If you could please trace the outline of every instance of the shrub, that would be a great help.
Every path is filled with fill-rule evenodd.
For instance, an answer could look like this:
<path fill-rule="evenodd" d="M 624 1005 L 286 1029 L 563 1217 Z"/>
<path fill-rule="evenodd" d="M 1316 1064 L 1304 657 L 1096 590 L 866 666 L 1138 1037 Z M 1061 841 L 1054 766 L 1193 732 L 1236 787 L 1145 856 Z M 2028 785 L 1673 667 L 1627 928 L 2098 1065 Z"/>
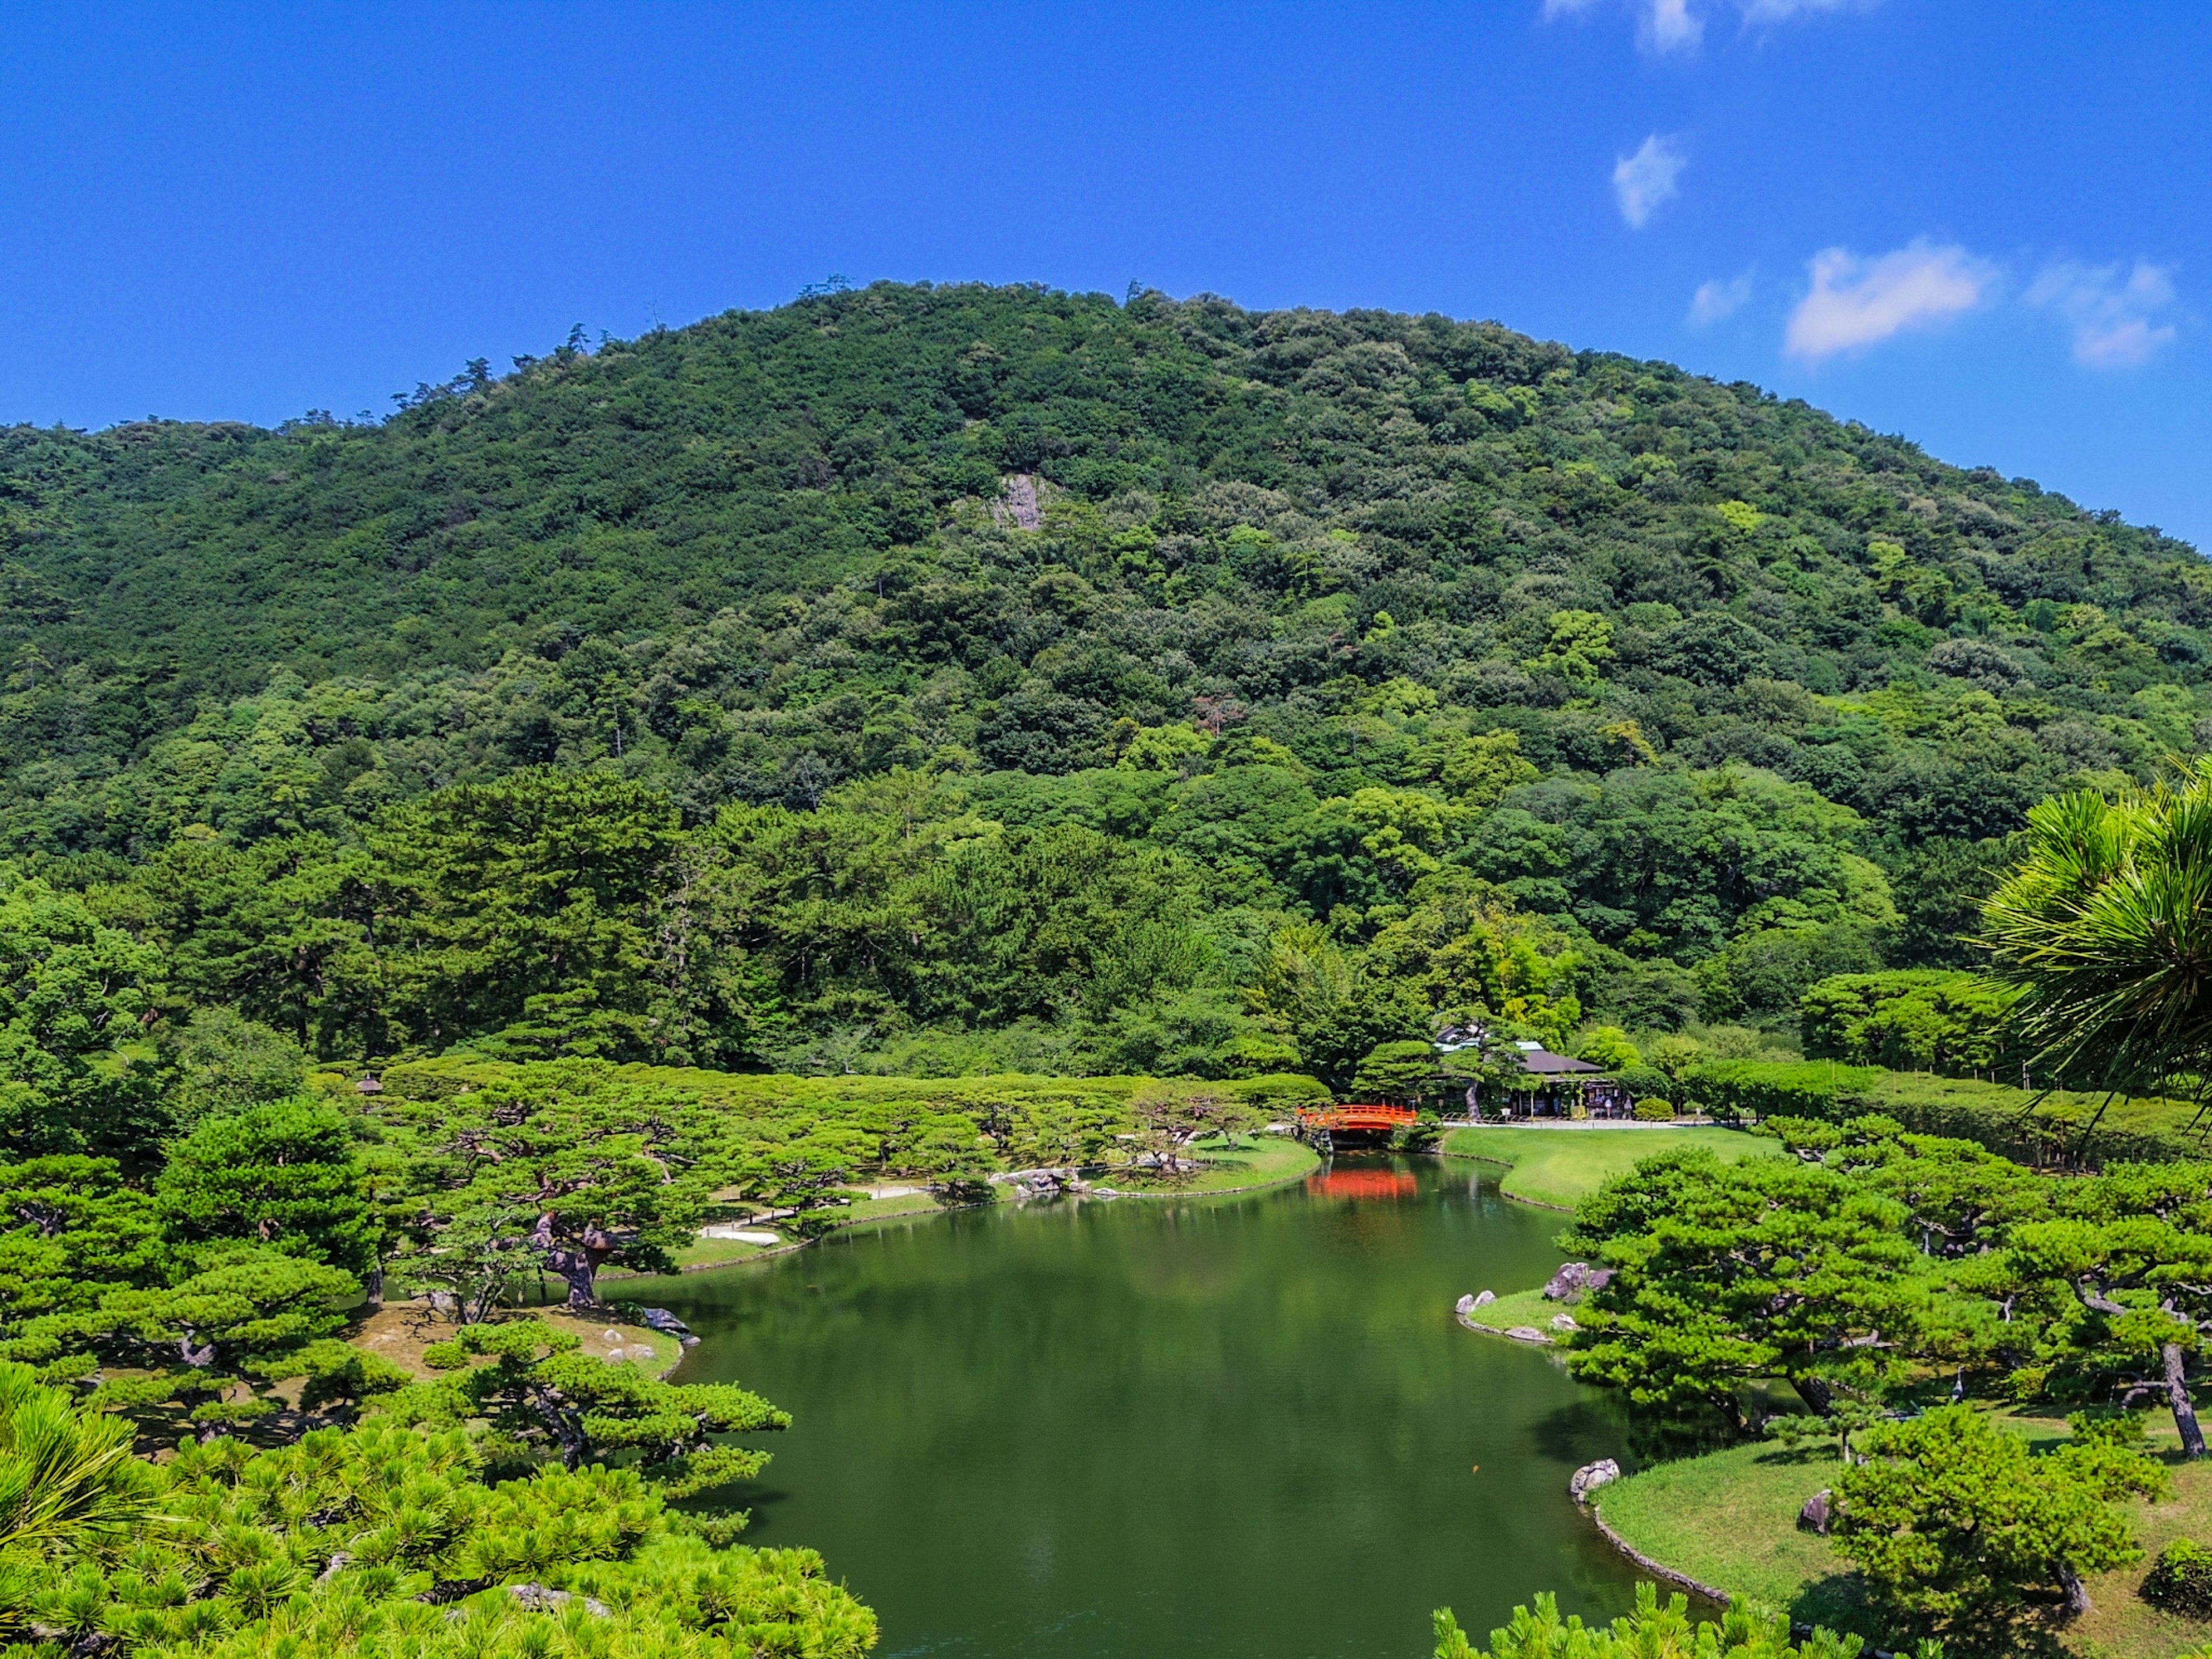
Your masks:
<path fill-rule="evenodd" d="M 1669 1121 L 1675 1116 L 1675 1109 L 1672 1103 L 1663 1097 L 1651 1097 L 1638 1101 L 1633 1105 L 1632 1116 L 1637 1121 Z"/>
<path fill-rule="evenodd" d="M 2057 1091 L 2032 1092 L 2002 1085 L 1818 1060 L 1789 1063 L 1708 1060 L 1694 1067 L 1686 1080 L 1719 1116 L 1797 1116 L 1838 1123 L 1871 1113 L 1894 1117 L 1912 1132 L 1972 1140 L 1999 1154 L 2036 1167 L 2095 1168 L 2116 1162 L 2163 1162 L 2202 1159 L 2212 1146 L 2212 1131 L 2197 1122 L 2197 1109 L 2188 1103 L 2152 1098 L 2110 1100 L 2101 1092 Z"/>
<path fill-rule="evenodd" d="M 2198 1619 L 2212 1619 L 2212 1550 L 2185 1538 L 2176 1539 L 2162 1551 L 2140 1591 L 2146 1601 L 2166 1610 Z"/>
<path fill-rule="evenodd" d="M 1638 1064 L 1621 1067 L 1615 1074 L 1619 1081 L 1637 1098 L 1665 1094 L 1672 1085 L 1666 1073 L 1648 1064 Z"/>

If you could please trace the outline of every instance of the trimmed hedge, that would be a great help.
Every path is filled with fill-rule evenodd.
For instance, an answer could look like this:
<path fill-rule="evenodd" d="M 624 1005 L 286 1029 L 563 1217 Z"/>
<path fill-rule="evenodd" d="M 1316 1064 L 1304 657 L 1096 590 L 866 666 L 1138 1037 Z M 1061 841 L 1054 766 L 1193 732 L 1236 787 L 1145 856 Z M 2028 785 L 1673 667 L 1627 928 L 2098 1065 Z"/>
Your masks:
<path fill-rule="evenodd" d="M 2174 1540 L 2161 1553 L 2140 1591 L 2145 1600 L 2161 1608 L 2199 1620 L 2212 1618 L 2212 1551 L 2185 1537 Z"/>
<path fill-rule="evenodd" d="M 1221 1081 L 1138 1076 L 1073 1078 L 1007 1074 L 948 1079 L 914 1079 L 854 1075 L 807 1077 L 623 1065 L 586 1059 L 514 1063 L 453 1054 L 435 1059 L 393 1064 L 381 1072 L 381 1097 L 433 1103 L 500 1083 L 575 1094 L 636 1088 L 653 1091 L 680 1114 L 703 1109 L 741 1139 L 778 1142 L 818 1129 L 854 1131 L 878 1148 L 870 1165 L 885 1175 L 913 1174 L 901 1159 L 929 1153 L 925 1127 L 949 1128 L 964 1118 L 970 1139 L 987 1136 L 1000 1164 L 1016 1168 L 1071 1161 L 1070 1146 L 1106 1146 L 1137 1127 L 1133 1103 L 1140 1093 L 1208 1097 L 1238 1103 L 1267 1120 L 1287 1119 L 1299 1107 L 1330 1103 L 1326 1086 L 1308 1077 L 1284 1074 Z M 333 1095 L 350 1091 L 346 1075 L 325 1071 L 317 1081 Z"/>
<path fill-rule="evenodd" d="M 2161 1099 L 2107 1098 L 2101 1094 L 2063 1091 L 2044 1094 L 1982 1082 L 1815 1060 L 1802 1062 L 1709 1061 L 1692 1067 L 1685 1079 L 1718 1115 L 1786 1115 L 1840 1121 L 1871 1112 L 1890 1115 L 1913 1131 L 1975 1141 L 2004 1156 L 2036 1167 L 2091 1169 L 2118 1162 L 2187 1159 L 2212 1156 L 2212 1136 L 2188 1103 Z"/>

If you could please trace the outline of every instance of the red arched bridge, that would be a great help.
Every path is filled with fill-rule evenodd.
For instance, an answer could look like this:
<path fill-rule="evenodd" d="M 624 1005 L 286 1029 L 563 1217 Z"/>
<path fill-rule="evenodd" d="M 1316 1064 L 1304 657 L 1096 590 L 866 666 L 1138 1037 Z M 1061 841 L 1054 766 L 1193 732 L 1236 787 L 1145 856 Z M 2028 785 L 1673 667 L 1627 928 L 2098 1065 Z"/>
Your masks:
<path fill-rule="evenodd" d="M 1341 1134 L 1385 1135 L 1415 1124 L 1419 1115 L 1413 1109 L 1370 1103 L 1349 1103 L 1323 1108 L 1300 1109 L 1297 1130 L 1301 1139 L 1325 1146 Z"/>

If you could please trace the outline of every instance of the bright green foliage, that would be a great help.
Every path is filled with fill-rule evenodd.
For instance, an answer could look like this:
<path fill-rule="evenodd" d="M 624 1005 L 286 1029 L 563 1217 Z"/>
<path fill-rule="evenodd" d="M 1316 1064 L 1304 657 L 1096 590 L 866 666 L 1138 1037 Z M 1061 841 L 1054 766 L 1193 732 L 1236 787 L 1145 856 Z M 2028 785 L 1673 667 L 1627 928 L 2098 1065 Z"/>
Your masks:
<path fill-rule="evenodd" d="M 2021 990 L 2014 1018 L 2041 1065 L 2078 1072 L 2100 1085 L 2151 1092 L 2185 1077 L 2212 1076 L 2212 992 L 2202 970 L 2212 904 L 2212 765 L 2201 765 L 2178 783 L 2126 793 L 2113 802 L 2087 790 L 2043 804 L 2030 815 L 2026 858 L 1984 907 L 1984 932 L 1997 975 Z"/>
<path fill-rule="evenodd" d="M 1737 1389 L 1768 1378 L 1790 1383 L 1817 1413 L 1838 1389 L 1875 1393 L 1891 1382 L 1899 1352 L 1918 1340 L 1931 1317 L 1916 1251 L 1903 1233 L 1904 1207 L 1850 1178 L 1790 1159 L 1756 1158 L 1725 1164 L 1705 1152 L 1656 1155 L 1583 1202 L 1564 1247 L 1599 1256 L 1617 1272 L 1609 1284 L 1584 1299 L 1567 1358 L 1574 1376 L 1622 1389 L 1639 1403 L 1711 1406 L 1735 1428 L 1745 1422 Z"/>
<path fill-rule="evenodd" d="M 1199 1164 L 1189 1156 L 1194 1142 L 1213 1134 L 1232 1139 L 1259 1127 L 1261 1119 L 1247 1103 L 1228 1094 L 1206 1090 L 1179 1090 L 1155 1085 L 1135 1093 L 1130 1103 L 1143 1174 L 1174 1183 L 1198 1174 Z"/>
<path fill-rule="evenodd" d="M 2057 1184 L 1972 1142 L 1908 1132 L 1894 1118 L 1869 1114 L 1838 1124 L 1783 1117 L 1769 1118 L 1759 1127 L 1802 1158 L 1814 1158 L 1832 1172 L 1855 1177 L 1905 1206 L 1906 1229 L 1928 1255 L 1957 1259 L 1984 1253 L 2019 1226 L 2043 1218 L 2060 1200 L 2081 1189 Z"/>
<path fill-rule="evenodd" d="M 0 1328 L 51 1313 L 88 1308 L 108 1288 L 152 1283 L 169 1266 L 161 1217 L 148 1196 L 123 1184 L 113 1162 L 71 1154 L 42 1157 L 0 1166 Z"/>
<path fill-rule="evenodd" d="M 1437 1057 L 1431 1043 L 1419 1040 L 1406 1040 L 1379 1044 L 1362 1060 L 1352 1081 L 1352 1091 L 1360 1097 L 1411 1105 L 1435 1091 L 1438 1078 Z"/>
<path fill-rule="evenodd" d="M 343 1272 L 255 1244 L 209 1247 L 198 1254 L 199 1267 L 169 1284 L 107 1290 L 93 1306 L 31 1318 L 12 1331 L 7 1356 L 44 1366 L 51 1376 L 82 1376 L 96 1364 L 131 1367 L 143 1374 L 109 1378 L 91 1396 L 97 1404 L 137 1410 L 176 1408 L 202 1432 L 259 1420 L 281 1409 L 264 1391 L 267 1382 L 301 1374 L 299 1355 L 343 1326 L 337 1306 L 360 1291 L 357 1280 Z"/>
<path fill-rule="evenodd" d="M 1822 980 L 1805 993 L 1798 1004 L 1801 1030 L 1808 1055 L 1898 1070 L 1931 1070 L 1955 1076 L 1984 1075 L 2008 1060 L 2016 1070 L 2019 1056 L 2007 1042 L 2007 1024 L 2014 999 L 2013 991 L 1972 975 L 1926 970 L 1906 970 L 1880 974 L 1841 975 Z"/>
<path fill-rule="evenodd" d="M 727 1384 L 672 1385 L 646 1373 L 633 1362 L 596 1359 L 582 1354 L 575 1334 L 525 1319 L 501 1324 L 464 1326 L 453 1339 L 426 1350 L 426 1362 L 454 1373 L 442 1382 L 427 1386 L 402 1403 L 403 1414 L 420 1422 L 487 1420 L 490 1435 L 482 1443 L 487 1460 L 501 1468 L 526 1468 L 550 1461 L 570 1471 L 612 1458 L 623 1459 L 656 1490 L 672 1497 L 690 1497 L 755 1476 L 769 1461 L 764 1452 L 718 1443 L 711 1437 L 787 1428 L 791 1419 L 757 1395 Z"/>
<path fill-rule="evenodd" d="M 386 1133 L 416 1153 L 410 1175 L 422 1199 L 408 1224 L 415 1248 L 394 1264 L 402 1284 L 444 1285 L 481 1313 L 525 1261 L 562 1275 L 574 1306 L 592 1305 L 598 1271 L 611 1262 L 651 1270 L 672 1269 L 670 1249 L 690 1240 L 712 1186 L 702 1160 L 715 1155 L 695 1114 L 688 1135 L 678 1124 L 678 1101 L 650 1088 L 568 1086 L 590 1076 L 572 1066 L 500 1079 L 489 1087 L 422 1104 L 397 1101 L 386 1113 Z M 726 1170 L 731 1154 L 724 1150 L 716 1163 Z"/>
<path fill-rule="evenodd" d="M 65 1391 L 40 1386 L 28 1366 L 0 1364 L 0 1583 L 9 1577 L 6 1569 L 28 1559 L 45 1560 L 114 1551 L 125 1546 L 148 1518 L 157 1481 L 151 1468 L 132 1457 L 132 1431 L 122 1420 L 81 1412 Z M 0 1607 L 0 1634 L 12 1634 L 4 1623 L 7 1610 Z"/>
<path fill-rule="evenodd" d="M 1838 1548 L 1900 1607 L 1933 1626 L 1984 1645 L 1999 1645 L 1997 1632 L 2035 1593 L 2079 1595 L 2081 1578 L 2141 1559 L 2125 1521 L 2111 1503 L 2127 1494 L 2160 1495 L 2168 1484 L 2162 1468 L 2126 1442 L 2130 1424 L 2112 1433 L 2078 1432 L 2075 1441 L 2053 1452 L 2035 1455 L 2024 1437 L 2000 1429 L 1982 1412 L 1961 1405 L 1869 1431 L 1859 1442 L 1869 1460 L 1841 1469 L 1835 1480 Z"/>
<path fill-rule="evenodd" d="M 1598 1025 L 1583 1033 L 1574 1044 L 1573 1054 L 1613 1073 L 1626 1067 L 1643 1066 L 1643 1055 L 1626 1032 L 1617 1026 Z"/>
<path fill-rule="evenodd" d="M 2051 1219 L 2030 1221 L 2011 1230 L 2008 1250 L 1991 1267 L 2002 1289 L 2028 1294 L 2049 1322 L 2031 1378 L 2040 1386 L 2126 1387 L 2161 1395 L 2173 1413 L 2185 1449 L 2191 1457 L 2206 1455 L 2188 1388 L 2188 1376 L 2212 1331 L 2212 1164 L 2124 1164 L 2092 1181 L 2069 1184 Z"/>
<path fill-rule="evenodd" d="M 138 1164 L 150 1159 L 165 1124 L 158 1100 L 158 1057 L 140 1030 L 160 993 L 161 957 L 118 928 L 103 926 L 81 898 L 0 866 L 0 1144 L 16 1158 L 76 1151 L 112 1156 Z"/>
<path fill-rule="evenodd" d="M 2169 1543 L 2160 1553 L 2141 1590 L 2144 1599 L 2155 1606 L 2199 1620 L 2212 1619 L 2212 1550 L 2184 1537 Z"/>
<path fill-rule="evenodd" d="M 16 1525 L 0 1558 L 0 1621 L 10 1637 L 32 1628 L 58 1647 L 117 1638 L 143 1656 L 241 1658 L 275 1652 L 517 1659 L 554 1654 L 605 1659 L 748 1659 L 760 1652 L 803 1652 L 837 1659 L 864 1653 L 876 1639 L 872 1615 L 825 1577 L 812 1552 L 714 1548 L 633 1471 L 596 1466 L 488 1485 L 478 1450 L 461 1432 L 426 1433 L 382 1419 L 350 1431 L 319 1429 L 289 1448 L 258 1451 L 232 1438 L 181 1447 L 174 1461 L 157 1468 L 129 1458 L 129 1431 L 114 1420 L 76 1414 L 64 1395 L 0 1377 L 0 1496 L 9 1516 L 45 1516 L 40 1526 Z M 49 1455 L 27 1471 L 24 1458 L 34 1448 Z"/>
<path fill-rule="evenodd" d="M 186 1246 L 209 1241 L 246 1240 L 359 1274 L 368 1271 L 376 1259 L 379 1228 L 367 1208 L 366 1176 L 355 1129 L 335 1109 L 298 1098 L 254 1107 L 208 1120 L 172 1148 L 155 1191 L 171 1237 Z"/>
<path fill-rule="evenodd" d="M 1647 1581 L 1638 1583 L 1636 1609 L 1606 1626 L 1587 1626 L 1578 1614 L 1561 1618 L 1554 1595 L 1540 1593 L 1534 1609 L 1516 1605 L 1510 1625 L 1491 1633 L 1486 1659 L 1853 1659 L 1862 1648 L 1859 1639 L 1818 1629 L 1801 1644 L 1793 1641 L 1788 1616 L 1741 1605 L 1730 1606 L 1717 1621 L 1692 1621 L 1686 1597 L 1677 1592 L 1661 1603 L 1656 1585 Z M 1435 1659 L 1478 1659 L 1478 1653 L 1448 1608 L 1434 1613 Z M 1941 1659 L 1941 1644 L 1923 1641 L 1913 1659 Z"/>

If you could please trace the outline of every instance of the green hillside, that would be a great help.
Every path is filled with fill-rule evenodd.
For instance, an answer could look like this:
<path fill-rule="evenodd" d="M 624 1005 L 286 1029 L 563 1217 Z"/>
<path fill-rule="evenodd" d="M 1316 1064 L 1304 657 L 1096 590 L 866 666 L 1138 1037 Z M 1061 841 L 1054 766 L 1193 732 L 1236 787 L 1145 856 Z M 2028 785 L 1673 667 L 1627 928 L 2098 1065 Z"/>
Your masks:
<path fill-rule="evenodd" d="M 1557 1035 L 1599 1012 L 1644 1030 L 1702 1018 L 1786 1022 L 1800 989 L 1823 974 L 1962 960 L 1954 938 L 2028 804 L 2070 784 L 2108 785 L 2202 746 L 2212 574 L 2187 545 L 1743 386 L 1435 316 L 1243 311 L 1223 301 L 883 284 L 550 356 L 418 389 L 389 420 L 0 432 L 6 686 L 0 701 L 0 852 L 15 862 L 8 906 L 78 930 L 149 1011 L 228 1004 L 323 1052 L 584 1053 L 709 1066 L 1348 1073 L 1370 1047 L 1471 1006 Z"/>

